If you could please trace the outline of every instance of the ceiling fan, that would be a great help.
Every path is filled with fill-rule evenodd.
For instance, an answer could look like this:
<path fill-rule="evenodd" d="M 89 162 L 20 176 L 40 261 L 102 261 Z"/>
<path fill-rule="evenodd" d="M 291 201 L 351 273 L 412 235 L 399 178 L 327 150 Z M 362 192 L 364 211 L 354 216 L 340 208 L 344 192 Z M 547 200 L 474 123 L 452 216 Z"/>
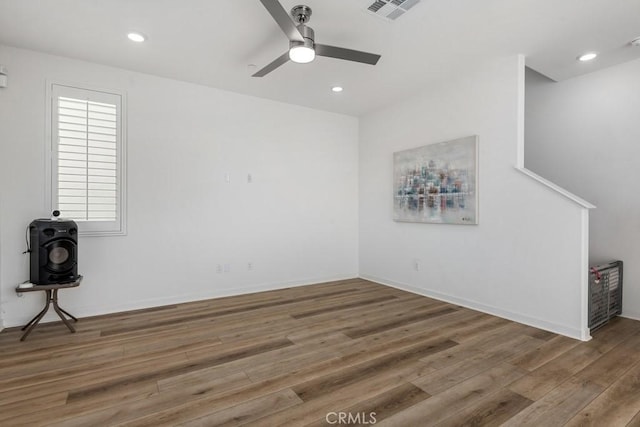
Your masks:
<path fill-rule="evenodd" d="M 253 77 L 262 77 L 269 73 L 290 60 L 299 63 L 307 63 L 313 61 L 316 55 L 374 65 L 379 61 L 380 55 L 338 47 L 315 43 L 313 29 L 306 25 L 310 18 L 312 11 L 310 7 L 303 5 L 299 5 L 292 8 L 290 12 L 292 19 L 277 0 L 260 0 L 264 6 L 289 39 L 289 50 L 253 75 Z"/>

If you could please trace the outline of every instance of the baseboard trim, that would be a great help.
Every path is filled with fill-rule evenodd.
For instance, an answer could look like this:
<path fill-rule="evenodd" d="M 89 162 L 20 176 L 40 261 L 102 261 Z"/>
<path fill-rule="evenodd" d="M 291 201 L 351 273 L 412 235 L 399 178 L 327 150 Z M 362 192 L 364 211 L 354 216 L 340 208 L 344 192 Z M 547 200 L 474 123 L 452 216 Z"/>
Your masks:
<path fill-rule="evenodd" d="M 589 330 L 582 330 L 562 325 L 508 311 L 500 308 L 491 306 L 474 301 L 446 294 L 428 289 L 419 288 L 412 285 L 370 275 L 361 275 L 359 276 L 363 279 L 431 298 L 458 305 L 471 309 L 517 322 L 540 329 L 545 330 L 583 341 L 589 341 L 591 338 Z"/>
<path fill-rule="evenodd" d="M 60 302 L 62 306 L 75 316 L 79 318 L 110 314 L 176 304 L 254 293 L 315 284 L 359 278 L 354 274 L 341 275 L 311 278 L 282 282 L 260 284 L 231 289 L 220 289 L 209 292 L 203 292 L 184 294 L 175 296 L 146 299 L 107 307 L 101 306 L 87 306 L 79 308 L 64 305 L 64 301 Z M 28 321 L 30 318 L 12 318 L 4 319 L 4 328 L 23 326 Z M 61 321 L 54 312 L 49 312 L 40 323 L 45 323 Z"/>
<path fill-rule="evenodd" d="M 630 312 L 624 312 L 619 316 L 621 317 L 628 318 L 628 319 L 640 321 L 640 313 Z"/>

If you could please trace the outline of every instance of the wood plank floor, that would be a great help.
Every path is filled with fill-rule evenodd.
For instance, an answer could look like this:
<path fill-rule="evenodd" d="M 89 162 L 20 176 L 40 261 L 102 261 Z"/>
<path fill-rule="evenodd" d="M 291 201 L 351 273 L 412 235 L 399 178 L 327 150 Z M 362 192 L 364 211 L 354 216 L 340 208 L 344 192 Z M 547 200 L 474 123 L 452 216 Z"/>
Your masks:
<path fill-rule="evenodd" d="M 640 322 L 617 318 L 595 333 L 592 341 L 585 343 L 481 313 L 358 279 L 321 284 L 82 319 L 73 335 L 59 322 L 41 325 L 22 343 L 18 327 L 0 333 L 0 426 L 178 426 L 251 425 L 261 426 L 344 425 L 419 426 L 505 425 L 510 426 L 640 426 Z"/>

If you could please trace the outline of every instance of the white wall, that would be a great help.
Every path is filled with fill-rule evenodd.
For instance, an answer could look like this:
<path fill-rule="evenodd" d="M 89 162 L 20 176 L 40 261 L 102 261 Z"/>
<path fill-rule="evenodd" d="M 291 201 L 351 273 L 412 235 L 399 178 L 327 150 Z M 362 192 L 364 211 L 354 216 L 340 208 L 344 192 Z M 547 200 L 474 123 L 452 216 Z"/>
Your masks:
<path fill-rule="evenodd" d="M 2 197 L 2 191 L 0 191 L 0 279 L 2 276 L 2 270 L 3 272 L 2 263 L 2 256 L 1 258 L 2 250 L 2 226 L 1 228 L 3 212 Z M 2 302 L 3 301 L 2 292 L 0 292 L 0 333 L 4 328 L 4 314 L 2 308 L 3 305 Z M 1 124 L 1 118 L 0 121 Z M 1 185 L 0 188 L 1 190 Z"/>
<path fill-rule="evenodd" d="M 79 240 L 79 272 L 86 277 L 80 288 L 61 292 L 61 305 L 72 313 L 82 316 L 356 276 L 358 272 L 357 238 L 358 121 L 354 118 L 265 100 L 84 62 L 0 46 L 0 61 L 9 71 L 9 88 L 0 89 L 0 205 L 2 209 L 0 216 L 0 295 L 5 327 L 23 324 L 41 308 L 42 295 L 27 294 L 18 299 L 13 288 L 28 277 L 28 259 L 24 254 L 24 229 L 33 218 L 48 216 L 49 208 L 45 206 L 45 83 L 47 79 L 126 91 L 128 99 L 128 236 L 119 237 L 84 237 Z M 230 264 L 231 272 L 217 274 L 217 264 Z M 231 175 L 231 184 L 224 183 L 225 172 Z M 252 173 L 253 183 L 247 184 L 247 173 Z M 247 262 L 253 262 L 253 271 L 247 271 Z"/>
<path fill-rule="evenodd" d="M 591 213 L 590 232 L 590 261 L 595 264 L 614 259 L 624 260 L 623 315 L 640 320 L 640 245 L 637 240 L 640 229 L 640 198 L 637 194 L 640 171 L 638 164 L 640 157 L 640 122 L 637 115 L 640 110 L 640 59 L 600 71 L 557 83 L 528 69 L 526 79 L 526 141 L 525 162 L 527 167 L 594 202 L 599 207 Z"/>
<path fill-rule="evenodd" d="M 586 231 L 588 211 L 573 201 L 551 190 L 515 169 L 522 129 L 524 84 L 522 58 L 512 57 L 477 64 L 445 82 L 398 104 L 363 117 L 360 124 L 360 276 L 450 301 L 578 338 L 589 339 L 585 309 Z M 392 153 L 397 151 L 475 134 L 479 135 L 479 225 L 473 226 L 400 223 L 392 221 Z M 413 267 L 413 259 L 420 260 L 421 268 L 416 272 Z"/>

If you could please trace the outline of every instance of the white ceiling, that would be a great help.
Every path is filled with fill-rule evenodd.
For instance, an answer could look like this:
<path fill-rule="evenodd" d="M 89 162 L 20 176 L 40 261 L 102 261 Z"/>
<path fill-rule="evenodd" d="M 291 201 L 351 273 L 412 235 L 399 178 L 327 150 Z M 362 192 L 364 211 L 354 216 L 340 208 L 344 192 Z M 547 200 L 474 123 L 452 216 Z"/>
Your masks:
<path fill-rule="evenodd" d="M 287 50 L 288 40 L 258 0 L 0 0 L 0 43 L 99 63 L 305 106 L 352 115 L 361 115 L 435 84 L 443 77 L 462 71 L 487 58 L 521 53 L 526 56 L 528 66 L 558 81 L 640 57 L 640 47 L 632 47 L 629 42 L 640 35 L 640 0 L 423 0 L 397 21 L 387 22 L 364 11 L 373 0 L 304 0 L 313 10 L 310 26 L 316 31 L 316 42 L 382 54 L 378 65 L 372 66 L 320 57 L 310 64 L 287 63 L 263 78 L 251 78 L 252 74 Z M 578 63 L 576 56 L 592 49 L 601 54 L 593 63 Z M 142 44 L 134 44 L 125 37 L 132 29 L 146 34 L 149 40 Z M 287 11 L 303 0 L 280 0 Z M 345 91 L 335 95 L 329 88 L 336 84 L 343 86 Z M 258 68 L 250 69 L 247 64 L 255 64 Z"/>

